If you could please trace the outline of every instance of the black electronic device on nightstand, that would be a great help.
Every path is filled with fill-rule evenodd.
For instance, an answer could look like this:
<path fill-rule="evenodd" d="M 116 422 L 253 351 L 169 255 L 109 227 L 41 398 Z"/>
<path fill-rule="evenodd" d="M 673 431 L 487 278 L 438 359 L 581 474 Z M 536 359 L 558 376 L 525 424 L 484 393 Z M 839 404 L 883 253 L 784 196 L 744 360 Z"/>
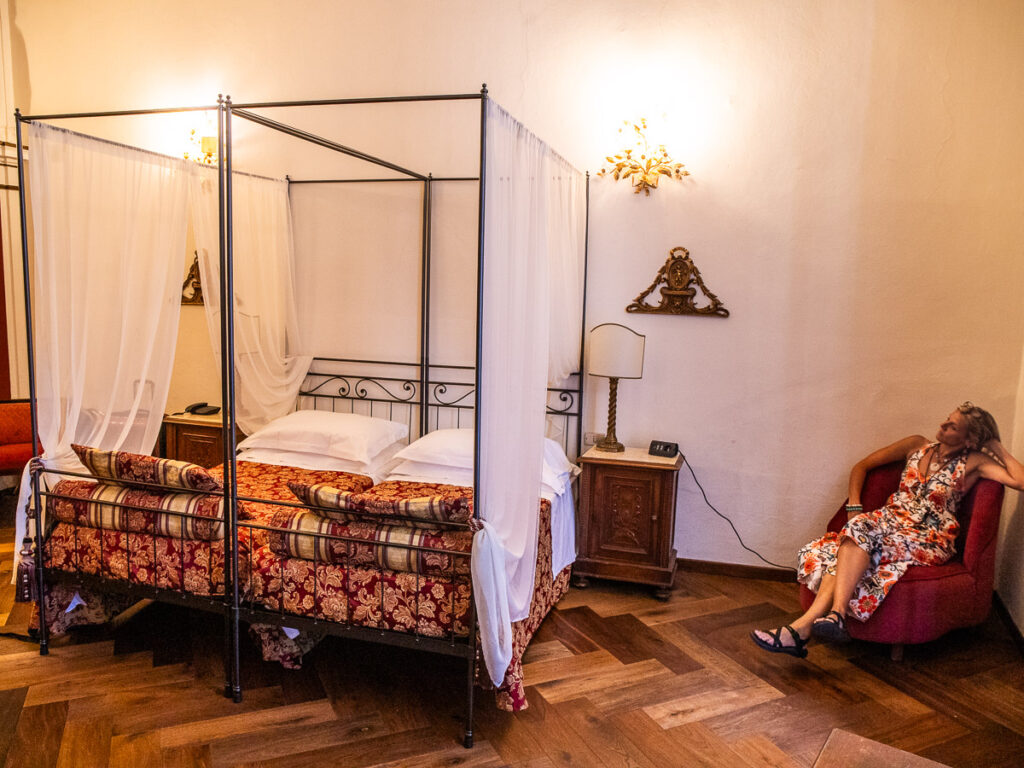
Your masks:
<path fill-rule="evenodd" d="M 648 455 L 670 458 L 676 456 L 679 452 L 678 443 L 654 440 L 650 444 Z"/>

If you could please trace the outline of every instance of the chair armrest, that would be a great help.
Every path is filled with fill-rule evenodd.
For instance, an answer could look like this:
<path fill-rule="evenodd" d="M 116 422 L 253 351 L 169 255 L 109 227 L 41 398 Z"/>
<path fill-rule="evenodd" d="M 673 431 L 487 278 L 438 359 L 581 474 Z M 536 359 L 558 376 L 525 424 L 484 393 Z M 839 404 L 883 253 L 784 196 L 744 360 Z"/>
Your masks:
<path fill-rule="evenodd" d="M 975 572 L 979 567 L 994 568 L 995 553 L 1002 503 L 1005 489 L 1000 483 L 982 478 L 978 480 L 968 500 L 970 504 L 970 518 L 963 548 L 963 561 L 968 570 Z"/>
<path fill-rule="evenodd" d="M 886 502 L 891 494 L 898 488 L 900 476 L 904 465 L 903 462 L 892 462 L 872 469 L 867 473 L 861 495 L 862 503 L 865 511 L 871 511 L 881 508 Z M 828 532 L 839 532 L 847 521 L 847 516 L 844 502 L 829 522 L 827 528 Z"/>

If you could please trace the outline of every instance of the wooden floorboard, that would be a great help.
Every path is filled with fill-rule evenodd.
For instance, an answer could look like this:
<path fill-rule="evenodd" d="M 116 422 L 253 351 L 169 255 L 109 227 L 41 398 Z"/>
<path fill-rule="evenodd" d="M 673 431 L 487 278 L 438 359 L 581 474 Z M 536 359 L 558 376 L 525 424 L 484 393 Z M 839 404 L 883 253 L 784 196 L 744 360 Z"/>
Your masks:
<path fill-rule="evenodd" d="M 30 642 L 0 637 L 0 766 L 170 766 L 312 766 L 518 768 L 573 766 L 651 768 L 682 766 L 810 768 L 835 729 L 949 766 L 1024 766 L 1024 664 L 1014 637 L 995 615 L 976 629 L 955 632 L 931 644 L 907 648 L 903 663 L 892 663 L 887 647 L 855 642 L 842 647 L 813 644 L 805 661 L 762 652 L 747 637 L 752 628 L 788 622 L 800 612 L 794 584 L 681 570 L 669 601 L 656 601 L 648 589 L 593 580 L 587 590 L 572 589 L 539 630 L 523 661 L 530 709 L 515 715 L 496 710 L 491 693 L 477 692 L 474 749 L 464 750 L 460 742 L 464 703 L 464 663 L 411 651 L 328 637 L 296 671 L 261 661 L 258 648 L 244 636 L 243 701 L 237 704 L 223 697 L 223 618 L 154 602 L 112 626 L 80 629 L 55 642 L 46 658 Z M 28 607 L 13 602 L 10 498 L 0 498 L 0 607 L 0 631 L 24 634 L 28 621 Z"/>

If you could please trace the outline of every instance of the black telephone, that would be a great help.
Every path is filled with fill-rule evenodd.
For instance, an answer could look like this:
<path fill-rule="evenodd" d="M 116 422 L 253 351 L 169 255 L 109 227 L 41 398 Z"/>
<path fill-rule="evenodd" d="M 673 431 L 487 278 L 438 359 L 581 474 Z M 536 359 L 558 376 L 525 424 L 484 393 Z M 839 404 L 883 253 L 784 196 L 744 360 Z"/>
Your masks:
<path fill-rule="evenodd" d="M 672 458 L 676 456 L 679 451 L 677 443 L 654 440 L 650 443 L 649 451 L 649 455 Z"/>
<path fill-rule="evenodd" d="M 187 406 L 184 410 L 185 413 L 189 413 L 197 415 L 212 415 L 216 414 L 220 411 L 220 407 L 216 406 L 210 406 L 205 402 L 198 402 Z"/>

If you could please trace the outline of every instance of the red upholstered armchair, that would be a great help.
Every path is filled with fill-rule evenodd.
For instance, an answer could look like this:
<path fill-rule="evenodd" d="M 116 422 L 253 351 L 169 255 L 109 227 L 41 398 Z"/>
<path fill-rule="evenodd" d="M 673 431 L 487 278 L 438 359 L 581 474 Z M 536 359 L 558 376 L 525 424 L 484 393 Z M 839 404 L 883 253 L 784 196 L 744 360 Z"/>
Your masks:
<path fill-rule="evenodd" d="M 961 502 L 958 517 L 961 527 L 956 546 L 957 554 L 942 566 L 912 566 L 892 589 L 881 605 L 867 622 L 851 620 L 847 624 L 850 635 L 856 639 L 892 644 L 892 656 L 895 661 L 902 658 L 903 645 L 928 642 L 956 628 L 974 626 L 984 621 L 990 610 L 993 591 L 997 537 L 1004 487 L 992 480 L 980 479 Z M 896 462 L 873 469 L 868 473 L 862 494 L 862 501 L 865 511 L 880 508 L 898 487 L 903 462 Z M 841 507 L 828 525 L 828 531 L 839 531 L 846 522 L 845 508 Z M 804 610 L 813 602 L 813 593 L 801 584 L 800 593 Z"/>
<path fill-rule="evenodd" d="M 34 454 L 31 433 L 31 418 L 29 400 L 0 400 L 0 476 L 20 474 L 25 465 Z"/>

